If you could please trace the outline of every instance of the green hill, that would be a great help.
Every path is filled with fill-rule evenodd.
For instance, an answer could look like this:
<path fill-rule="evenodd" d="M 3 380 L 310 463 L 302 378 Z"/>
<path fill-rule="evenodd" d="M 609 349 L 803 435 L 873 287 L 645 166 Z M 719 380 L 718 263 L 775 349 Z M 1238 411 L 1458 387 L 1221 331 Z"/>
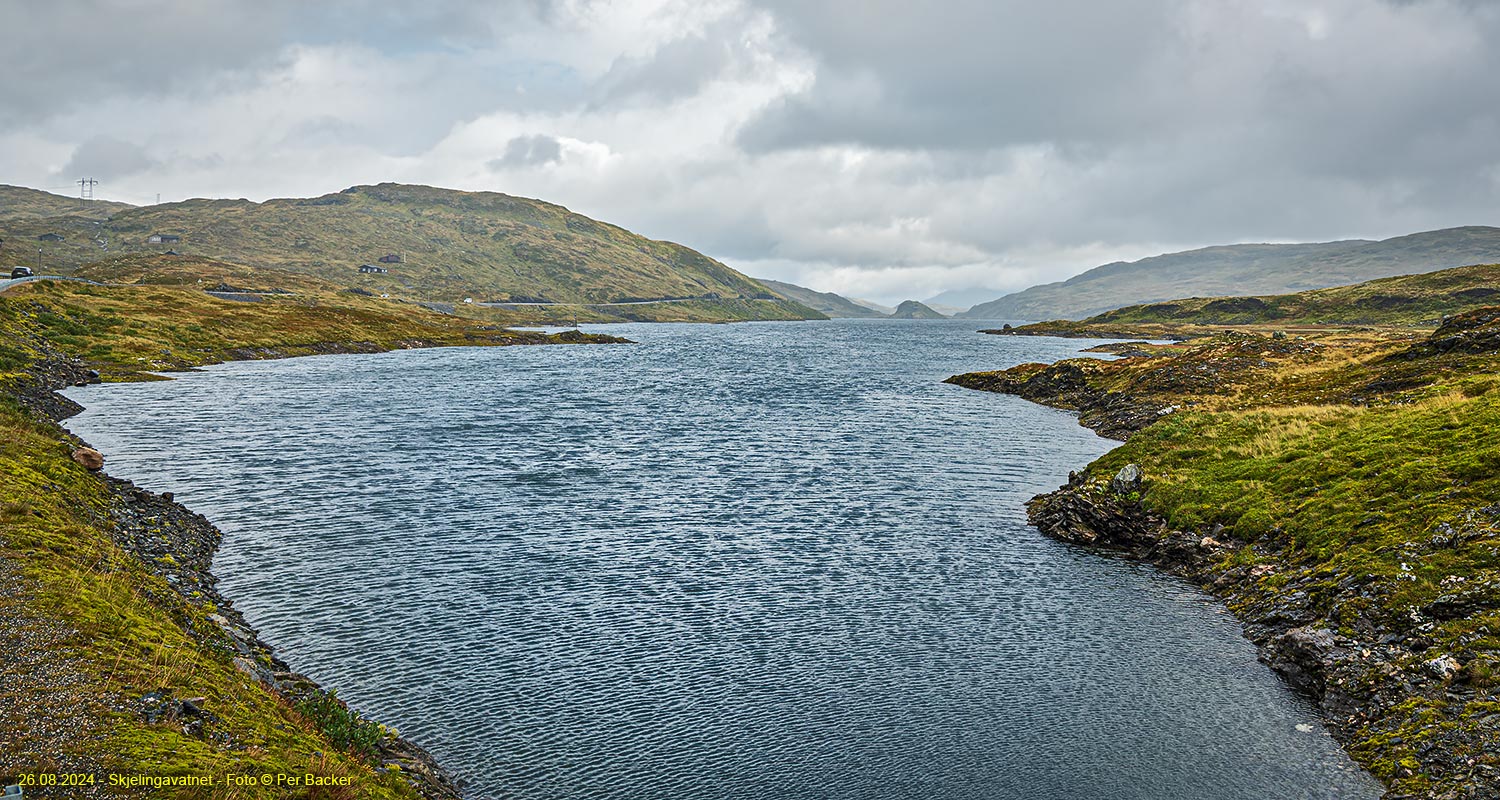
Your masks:
<path fill-rule="evenodd" d="M 103 222 L 68 216 L 0 218 L 0 238 L 27 239 L 55 229 L 65 240 L 42 244 L 45 270 L 66 274 L 86 264 L 112 255 L 169 250 L 259 267 L 292 271 L 381 294 L 450 303 L 462 300 L 562 304 L 615 304 L 648 301 L 703 301 L 722 319 L 821 318 L 818 313 L 772 294 L 767 288 L 722 263 L 679 244 L 652 240 L 542 201 L 488 192 L 469 192 L 389 183 L 355 187 L 317 198 L 262 201 L 198 199 L 144 207 L 113 208 Z M 363 274 L 358 270 L 367 263 L 385 269 L 385 273 Z M 181 238 L 160 243 L 147 241 L 155 233 Z M 385 256 L 400 258 L 396 263 L 379 262 Z"/>
<path fill-rule="evenodd" d="M 0 223 L 58 217 L 101 220 L 115 213 L 132 208 L 129 204 L 101 200 L 84 202 L 77 198 L 58 195 L 35 189 L 0 184 Z"/>
<path fill-rule="evenodd" d="M 1024 334 L 1130 336 L 1161 336 L 1197 333 L 1202 326 L 1392 326 L 1437 328 L 1446 316 L 1500 303 L 1500 263 L 1453 268 L 1427 273 L 1379 279 L 1352 285 L 1281 295 L 1184 299 L 1120 308 L 1077 321 L 1063 320 L 1033 324 L 1010 330 Z"/>
<path fill-rule="evenodd" d="M 1296 292 L 1459 266 L 1500 261 L 1500 228 L 1470 226 L 1419 233 L 1380 241 L 1354 240 L 1312 244 L 1247 244 L 1213 247 L 1153 257 L 1134 262 L 1118 262 L 1098 267 L 1062 282 L 1036 286 L 972 308 L 959 316 L 972 319 L 1034 320 L 1080 319 L 1125 306 L 1156 302 L 1188 296 L 1270 295 Z"/>
<path fill-rule="evenodd" d="M 831 292 L 818 292 L 814 290 L 788 283 L 766 279 L 756 279 L 778 296 L 820 312 L 832 318 L 884 318 L 888 315 Z"/>
<path fill-rule="evenodd" d="M 943 319 L 948 318 L 918 301 L 908 300 L 900 303 L 890 317 L 894 319 Z"/>

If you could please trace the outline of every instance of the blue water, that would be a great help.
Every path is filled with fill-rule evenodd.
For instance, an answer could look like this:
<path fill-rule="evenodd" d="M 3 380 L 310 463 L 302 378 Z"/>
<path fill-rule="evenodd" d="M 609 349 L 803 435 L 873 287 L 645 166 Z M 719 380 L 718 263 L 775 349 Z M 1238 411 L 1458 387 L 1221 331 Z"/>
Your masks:
<path fill-rule="evenodd" d="M 1112 447 L 1060 411 L 939 383 L 953 373 L 1071 356 L 1088 341 L 982 336 L 967 322 L 830 321 L 817 323 L 613 326 L 639 345 L 454 349 L 227 364 L 169 382 L 95 387 L 69 392 L 89 409 L 68 425 L 107 454 L 110 471 L 180 498 L 227 532 L 215 568 L 224 590 L 292 664 L 428 747 L 481 798 L 1036 800 L 1377 798 L 1379 787 L 1352 766 L 1307 708 L 1270 674 L 1219 604 L 1176 579 L 1049 541 L 1025 525 L 1023 501 Z"/>

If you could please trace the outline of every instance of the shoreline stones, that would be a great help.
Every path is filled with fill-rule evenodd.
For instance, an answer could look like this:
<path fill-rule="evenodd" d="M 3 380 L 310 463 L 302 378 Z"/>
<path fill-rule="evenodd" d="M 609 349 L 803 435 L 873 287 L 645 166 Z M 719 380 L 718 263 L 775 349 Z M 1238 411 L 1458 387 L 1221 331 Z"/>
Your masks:
<path fill-rule="evenodd" d="M 1316 703 L 1333 738 L 1368 764 L 1386 763 L 1390 787 L 1385 800 L 1479 800 L 1500 797 L 1500 772 L 1474 753 L 1490 752 L 1500 727 L 1500 713 L 1465 717 L 1466 704 L 1485 701 L 1491 668 L 1487 662 L 1474 666 L 1464 652 L 1440 652 L 1426 635 L 1436 618 L 1454 616 L 1481 605 L 1493 587 L 1481 586 L 1443 597 L 1429 608 L 1434 614 L 1383 615 L 1373 607 L 1354 620 L 1339 614 L 1339 597 L 1370 600 L 1368 581 L 1352 576 L 1329 587 L 1320 571 L 1291 560 L 1271 540 L 1237 541 L 1221 527 L 1181 532 L 1144 507 L 1133 493 L 1147 478 L 1132 464 L 1107 481 L 1071 475 L 1068 485 L 1033 498 L 1027 505 L 1029 521 L 1048 537 L 1138 561 L 1189 580 L 1226 603 L 1241 624 L 1245 636 L 1257 645 L 1259 659 L 1284 679 L 1289 686 Z M 1421 745 L 1405 744 L 1413 735 L 1413 707 L 1429 709 L 1417 728 Z M 1252 551 L 1261 563 L 1236 565 L 1233 554 Z"/>
<path fill-rule="evenodd" d="M 102 470 L 104 463 L 104 457 L 100 452 L 90 447 L 80 447 L 73 450 L 72 455 L 73 460 L 88 470 L 96 472 Z"/>
<path fill-rule="evenodd" d="M 210 566 L 223 534 L 207 519 L 175 501 L 171 492 L 157 494 L 103 472 L 103 454 L 61 428 L 63 441 L 73 444 L 72 459 L 101 478 L 114 498 L 109 512 L 114 543 L 164 580 L 193 607 L 213 607 L 207 626 L 188 616 L 178 618 L 185 632 L 206 645 L 233 653 L 233 662 L 240 671 L 292 704 L 322 689 L 316 682 L 292 670 L 218 591 Z M 10 389 L 22 405 L 43 419 L 58 422 L 80 412 L 83 407 L 56 393 L 56 389 L 99 381 L 97 376 L 72 358 L 58 354 L 42 340 L 41 355 L 26 381 Z M 419 745 L 392 732 L 377 743 L 377 771 L 392 771 L 393 764 L 421 797 L 431 800 L 462 800 L 462 785 Z M 159 689 L 139 697 L 135 713 L 146 722 L 174 722 L 190 737 L 214 740 L 216 715 L 206 705 L 211 701 L 200 697 L 176 698 Z"/>

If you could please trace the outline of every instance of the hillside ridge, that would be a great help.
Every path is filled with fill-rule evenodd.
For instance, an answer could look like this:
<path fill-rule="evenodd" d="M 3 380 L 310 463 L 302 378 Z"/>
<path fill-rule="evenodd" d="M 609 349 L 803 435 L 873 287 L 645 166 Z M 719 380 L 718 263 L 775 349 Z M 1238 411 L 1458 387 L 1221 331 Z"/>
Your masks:
<path fill-rule="evenodd" d="M 812 289 L 781 281 L 759 278 L 755 279 L 781 297 L 796 302 L 820 312 L 832 318 L 883 318 L 889 315 L 832 292 L 820 292 Z"/>
<path fill-rule="evenodd" d="M 958 316 L 963 318 L 1020 321 L 1082 319 L 1121 307 L 1191 296 L 1230 296 L 1283 294 L 1447 268 L 1500 261 L 1500 227 L 1463 226 L 1404 235 L 1379 241 L 1356 239 L 1320 243 L 1220 245 L 1102 265 L 1063 281 L 1039 285 L 975 306 Z"/>
<path fill-rule="evenodd" d="M 61 241 L 39 242 L 43 269 L 65 275 L 99 259 L 131 254 L 173 252 L 298 273 L 380 294 L 449 303 L 466 301 L 565 304 L 596 304 L 696 300 L 728 303 L 723 320 L 821 318 L 821 314 L 773 294 L 768 288 L 726 265 L 679 243 L 650 239 L 546 201 L 493 192 L 475 192 L 392 183 L 355 186 L 312 198 L 275 198 L 260 202 L 241 199 L 194 199 L 141 207 L 96 206 L 108 215 L 44 214 L 58 207 L 45 193 L 24 194 L 39 211 L 0 215 L 0 238 L 25 241 L 56 233 Z"/>
<path fill-rule="evenodd" d="M 1201 335 L 1221 327 L 1327 328 L 1331 327 L 1390 326 L 1429 329 L 1439 327 L 1447 316 L 1500 303 L 1500 264 L 1483 264 L 1372 280 L 1356 284 L 1277 295 L 1184 298 L 1114 309 L 1079 321 L 1057 320 L 986 332 L 1005 334 L 1161 338 Z"/>

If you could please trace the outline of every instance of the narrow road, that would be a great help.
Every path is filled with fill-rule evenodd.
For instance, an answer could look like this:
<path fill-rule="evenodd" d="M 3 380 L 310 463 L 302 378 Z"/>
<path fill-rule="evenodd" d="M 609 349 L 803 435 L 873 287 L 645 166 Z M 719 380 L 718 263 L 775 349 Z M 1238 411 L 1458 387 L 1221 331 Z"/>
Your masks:
<path fill-rule="evenodd" d="M 696 302 L 717 299 L 754 299 L 752 298 L 676 298 L 668 299 L 632 301 L 600 303 L 571 303 L 549 302 L 477 302 L 472 305 L 503 308 L 530 307 L 574 306 L 587 307 L 608 307 L 642 305 L 665 303 L 673 303 Z"/>
<path fill-rule="evenodd" d="M 6 291 L 13 287 L 26 283 L 43 280 L 62 280 L 85 283 L 90 285 L 103 286 L 111 285 L 80 278 L 56 275 L 39 275 L 20 278 L 0 278 L 0 292 Z"/>

